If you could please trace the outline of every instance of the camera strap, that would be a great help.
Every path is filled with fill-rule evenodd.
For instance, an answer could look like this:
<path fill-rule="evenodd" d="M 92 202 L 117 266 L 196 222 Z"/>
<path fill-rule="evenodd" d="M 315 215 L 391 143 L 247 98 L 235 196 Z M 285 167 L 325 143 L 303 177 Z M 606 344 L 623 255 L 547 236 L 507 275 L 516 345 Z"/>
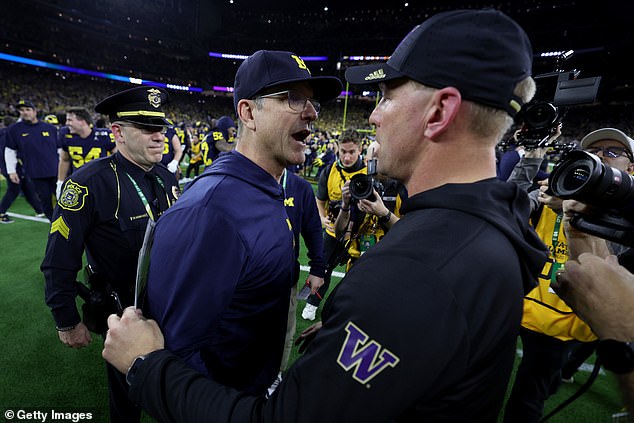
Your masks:
<path fill-rule="evenodd" d="M 347 180 L 347 179 L 343 172 L 341 166 L 340 168 L 339 163 L 336 163 L 335 166 L 339 173 L 344 184 Z"/>

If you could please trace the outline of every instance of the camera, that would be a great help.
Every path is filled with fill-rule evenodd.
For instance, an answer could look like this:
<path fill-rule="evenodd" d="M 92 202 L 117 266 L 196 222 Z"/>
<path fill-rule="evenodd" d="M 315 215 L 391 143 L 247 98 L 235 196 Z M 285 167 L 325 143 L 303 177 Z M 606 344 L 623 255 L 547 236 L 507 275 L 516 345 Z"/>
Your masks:
<path fill-rule="evenodd" d="M 534 99 L 523 106 L 515 117 L 515 122 L 519 128 L 515 140 L 504 140 L 498 145 L 503 149 L 508 149 L 512 144 L 523 147 L 527 150 L 546 147 L 551 148 L 558 153 L 564 153 L 575 149 L 574 143 L 563 143 L 557 140 L 549 139 L 556 133 L 557 128 L 564 118 L 571 106 L 593 103 L 597 99 L 601 77 L 579 78 L 580 70 L 560 71 L 560 65 L 571 57 L 575 51 L 569 50 L 557 56 L 556 71 L 535 76 L 537 91 Z"/>
<path fill-rule="evenodd" d="M 573 199 L 595 207 L 597 212 L 590 215 L 584 215 L 578 214 L 571 219 L 571 225 L 580 230 L 599 237 L 628 246 L 634 246 L 634 177 L 617 169 L 607 166 L 595 155 L 584 151 L 576 150 L 565 154 L 555 167 L 549 178 L 549 187 L 555 196 L 565 199 Z"/>
<path fill-rule="evenodd" d="M 520 111 L 516 117 L 516 121 L 521 122 L 521 126 L 520 131 L 517 136 L 518 141 L 522 142 L 525 148 L 530 147 L 534 148 L 541 147 L 540 143 L 544 142 L 555 133 L 557 127 L 563 118 L 563 114 L 560 109 L 551 103 L 542 101 L 528 102 Z"/>
<path fill-rule="evenodd" d="M 352 177 L 350 181 L 350 193 L 353 200 L 369 199 L 370 201 L 374 201 L 376 199 L 372 190 L 376 190 L 379 195 L 382 195 L 384 190 L 383 184 L 374 177 L 377 173 L 376 168 L 376 159 L 372 159 L 368 161 L 367 170 L 367 174 L 357 174 Z"/>

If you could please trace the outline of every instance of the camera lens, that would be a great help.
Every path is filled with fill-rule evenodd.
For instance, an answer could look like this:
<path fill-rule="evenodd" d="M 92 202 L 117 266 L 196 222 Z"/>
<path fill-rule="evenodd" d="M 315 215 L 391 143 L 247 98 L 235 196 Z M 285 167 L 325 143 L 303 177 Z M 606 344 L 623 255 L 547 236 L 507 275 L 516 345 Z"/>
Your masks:
<path fill-rule="evenodd" d="M 531 105 L 525 110 L 524 117 L 524 121 L 528 128 L 535 130 L 538 129 L 551 128 L 557 120 L 558 116 L 558 111 L 556 107 L 549 103 L 536 103 Z"/>
<path fill-rule="evenodd" d="M 371 197 L 373 193 L 372 191 L 373 187 L 372 179 L 370 176 L 363 174 L 356 174 L 351 178 L 350 183 L 350 193 L 352 198 L 356 200 L 366 199 Z"/>
<path fill-rule="evenodd" d="M 549 185 L 555 195 L 563 199 L 574 199 L 594 206 L 609 208 L 619 208 L 632 203 L 634 199 L 634 178 L 626 173 L 622 172 L 615 168 L 604 165 L 597 156 L 586 152 L 577 150 L 569 153 L 559 162 L 551 174 L 549 180 Z"/>
<path fill-rule="evenodd" d="M 580 168 L 575 168 L 565 175 L 563 181 L 563 187 L 565 191 L 575 191 L 581 188 L 588 180 L 590 176 L 590 170 L 586 167 L 578 167 Z"/>

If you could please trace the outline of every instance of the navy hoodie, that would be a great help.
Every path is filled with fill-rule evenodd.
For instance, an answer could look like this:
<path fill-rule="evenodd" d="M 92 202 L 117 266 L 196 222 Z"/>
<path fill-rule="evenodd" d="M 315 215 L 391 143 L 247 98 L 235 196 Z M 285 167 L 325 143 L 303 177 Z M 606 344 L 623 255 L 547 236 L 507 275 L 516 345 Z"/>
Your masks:
<path fill-rule="evenodd" d="M 234 151 L 218 158 L 187 190 L 176 203 L 158 220 L 151 256 L 147 296 L 148 312 L 158 323 L 165 335 L 166 347 L 185 359 L 193 368 L 228 386 L 258 394 L 263 393 L 278 373 L 282 354 L 294 263 L 293 234 L 284 205 L 282 188 L 273 177 L 241 154 Z"/>

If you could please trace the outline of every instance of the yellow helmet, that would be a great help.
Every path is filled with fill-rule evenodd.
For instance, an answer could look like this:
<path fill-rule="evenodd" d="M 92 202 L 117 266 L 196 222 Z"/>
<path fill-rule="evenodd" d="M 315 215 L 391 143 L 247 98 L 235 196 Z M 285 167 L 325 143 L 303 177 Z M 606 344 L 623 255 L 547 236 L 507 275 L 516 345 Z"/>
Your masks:
<path fill-rule="evenodd" d="M 53 114 L 49 114 L 44 117 L 44 121 L 50 124 L 54 125 L 58 125 L 59 123 L 57 116 Z"/>

